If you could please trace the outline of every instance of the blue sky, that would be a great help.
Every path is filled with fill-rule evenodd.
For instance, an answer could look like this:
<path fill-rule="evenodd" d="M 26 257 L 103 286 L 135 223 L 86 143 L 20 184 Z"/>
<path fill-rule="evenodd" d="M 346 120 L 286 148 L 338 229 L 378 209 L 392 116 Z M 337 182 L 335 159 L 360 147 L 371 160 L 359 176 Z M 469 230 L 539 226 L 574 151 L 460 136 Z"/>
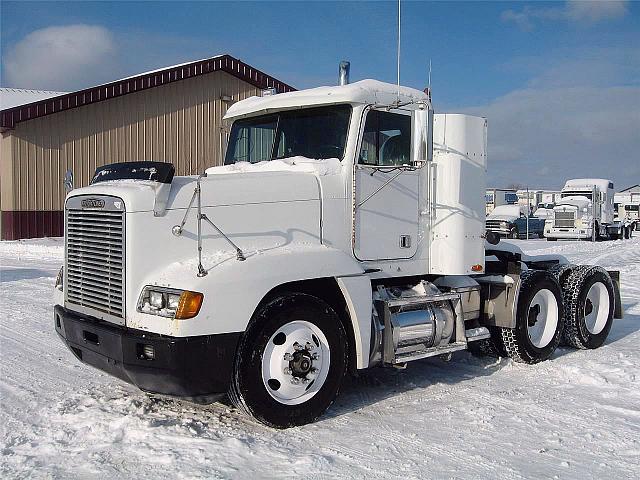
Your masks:
<path fill-rule="evenodd" d="M 490 117 L 490 182 L 499 185 L 534 182 L 538 186 L 557 187 L 568 176 L 606 176 L 619 183 L 640 182 L 640 2 L 403 2 L 402 84 L 419 88 L 426 86 L 429 59 L 433 66 L 432 83 L 436 110 L 462 110 Z M 371 78 L 395 82 L 396 2 L 215 3 L 155 2 L 48 3 L 3 1 L 0 7 L 2 71 L 0 81 L 3 86 L 65 90 L 76 89 L 171 64 L 227 52 L 296 87 L 303 88 L 336 83 L 338 61 L 346 58 L 352 62 L 352 80 Z"/>

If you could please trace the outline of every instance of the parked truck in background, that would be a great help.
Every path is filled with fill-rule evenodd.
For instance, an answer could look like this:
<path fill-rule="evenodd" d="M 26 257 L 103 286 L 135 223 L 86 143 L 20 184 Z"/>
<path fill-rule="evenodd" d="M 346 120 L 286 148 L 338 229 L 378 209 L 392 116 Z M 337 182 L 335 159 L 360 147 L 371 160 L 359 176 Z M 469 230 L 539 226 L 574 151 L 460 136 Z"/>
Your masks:
<path fill-rule="evenodd" d="M 525 205 L 502 205 L 494 209 L 492 213 L 487 216 L 486 221 L 486 230 L 498 234 L 499 236 L 513 239 L 526 238 L 543 238 L 544 234 L 545 220 L 530 214 L 530 209 Z"/>
<path fill-rule="evenodd" d="M 640 193 L 634 192 L 623 192 L 614 194 L 614 218 L 616 222 L 622 225 L 624 238 L 631 238 L 633 232 L 640 229 Z"/>
<path fill-rule="evenodd" d="M 546 218 L 545 233 L 546 240 L 553 241 L 560 239 L 595 239 L 593 240 L 623 238 L 625 234 L 625 226 L 614 218 L 614 187 L 612 181 L 605 179 L 573 179 L 566 182 L 561 192 L 561 197 L 553 209 L 553 215 Z"/>
<path fill-rule="evenodd" d="M 333 403 L 346 374 L 378 366 L 402 367 L 413 361 L 466 349 L 512 357 L 514 361 L 531 364 L 548 359 L 562 340 L 575 348 L 590 349 L 603 345 L 615 317 L 622 316 L 618 287 L 619 274 L 596 266 L 572 265 L 559 256 L 530 257 L 486 234 L 482 196 L 485 192 L 487 123 L 483 117 L 433 113 L 429 96 L 420 91 L 365 79 L 356 83 L 246 99 L 230 106 L 225 118 L 232 123 L 224 166 L 209 168 L 199 176 L 175 176 L 172 164 L 159 162 L 120 163 L 98 168 L 90 186 L 69 192 L 65 204 L 65 263 L 56 282 L 53 318 L 56 331 L 78 359 L 149 392 L 210 403 L 226 393 L 234 405 L 268 425 L 282 428 L 314 421 Z"/>
<path fill-rule="evenodd" d="M 506 189 L 490 188 L 486 190 L 485 195 L 486 215 L 488 215 L 497 207 L 503 205 L 514 205 L 518 203 L 518 197 L 515 189 Z"/>

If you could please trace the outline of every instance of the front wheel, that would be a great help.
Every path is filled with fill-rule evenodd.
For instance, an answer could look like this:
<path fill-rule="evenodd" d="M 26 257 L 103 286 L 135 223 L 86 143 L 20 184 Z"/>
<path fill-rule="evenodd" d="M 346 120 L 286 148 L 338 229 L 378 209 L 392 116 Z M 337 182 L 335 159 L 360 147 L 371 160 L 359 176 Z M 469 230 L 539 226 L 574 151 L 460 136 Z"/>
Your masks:
<path fill-rule="evenodd" d="M 504 347 L 509 357 L 518 362 L 532 364 L 546 360 L 552 355 L 561 340 L 563 325 L 563 312 L 562 293 L 557 281 L 549 272 L 536 270 L 527 270 L 521 273 L 521 281 L 516 314 L 516 323 L 513 329 L 505 328 L 501 330 Z"/>
<path fill-rule="evenodd" d="M 307 294 L 291 293 L 279 297 L 260 308 L 253 318 L 240 343 L 236 356 L 236 364 L 229 394 L 231 401 L 239 408 L 265 424 L 277 428 L 285 428 L 312 422 L 322 415 L 335 399 L 347 369 L 348 353 L 345 330 L 338 316 L 332 308 L 320 299 Z"/>

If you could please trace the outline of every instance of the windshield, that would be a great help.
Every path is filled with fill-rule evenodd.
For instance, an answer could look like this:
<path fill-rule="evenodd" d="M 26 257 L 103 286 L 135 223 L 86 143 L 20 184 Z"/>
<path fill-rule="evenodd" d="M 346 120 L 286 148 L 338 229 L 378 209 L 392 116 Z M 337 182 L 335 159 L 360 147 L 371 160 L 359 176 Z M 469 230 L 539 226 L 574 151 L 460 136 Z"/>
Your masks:
<path fill-rule="evenodd" d="M 323 159 L 336 158 L 342 160 L 346 144 L 351 109 L 351 105 L 338 105 L 334 106 L 284 111 L 272 114 L 244 119 L 234 122 L 231 130 L 228 148 L 225 159 L 225 165 L 243 161 L 254 163 L 276 159 L 298 156 L 314 159 Z"/>
<path fill-rule="evenodd" d="M 590 200 L 592 199 L 592 192 L 590 191 L 565 191 L 561 193 L 561 198 L 564 198 L 572 196 L 581 196 L 585 197 Z"/>

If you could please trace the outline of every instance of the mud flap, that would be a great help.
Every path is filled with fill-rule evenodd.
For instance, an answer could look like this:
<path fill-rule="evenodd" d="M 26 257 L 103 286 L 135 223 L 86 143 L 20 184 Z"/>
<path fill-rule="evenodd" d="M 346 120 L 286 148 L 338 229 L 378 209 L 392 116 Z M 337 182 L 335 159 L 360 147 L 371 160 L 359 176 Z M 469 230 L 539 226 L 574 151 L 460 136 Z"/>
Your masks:
<path fill-rule="evenodd" d="M 614 318 L 619 319 L 623 318 L 623 309 L 621 300 L 620 287 L 620 271 L 607 271 L 612 281 L 614 288 L 615 301 L 614 314 Z"/>

